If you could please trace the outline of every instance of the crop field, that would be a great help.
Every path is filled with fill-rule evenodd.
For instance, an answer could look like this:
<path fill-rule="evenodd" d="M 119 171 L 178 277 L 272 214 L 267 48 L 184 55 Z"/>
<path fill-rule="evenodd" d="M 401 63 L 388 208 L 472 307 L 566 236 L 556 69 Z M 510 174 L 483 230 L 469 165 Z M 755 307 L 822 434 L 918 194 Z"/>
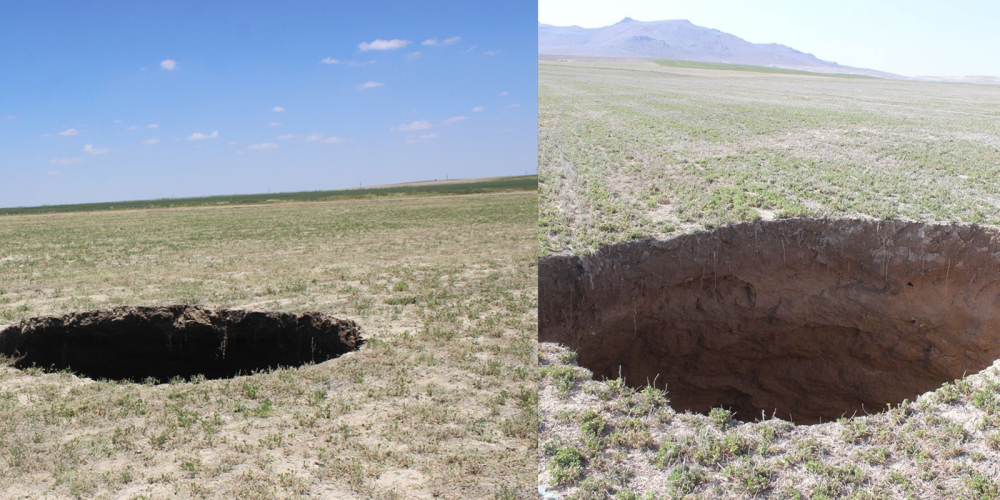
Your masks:
<path fill-rule="evenodd" d="M 1000 218 L 1000 87 L 776 73 L 650 61 L 544 57 L 539 59 L 539 230 L 540 283 L 565 291 L 568 305 L 607 303 L 607 310 L 575 310 L 550 300 L 543 289 L 539 304 L 552 323 L 575 314 L 624 343 L 623 352 L 654 357 L 640 331 L 644 325 L 691 300 L 684 312 L 722 318 L 728 310 L 748 312 L 769 290 L 752 289 L 741 275 L 714 272 L 764 261 L 784 263 L 786 244 L 807 254 L 799 274 L 774 274 L 781 287 L 792 277 L 824 276 L 832 261 L 808 260 L 818 254 L 775 232 L 771 253 L 763 256 L 755 238 L 768 232 L 766 221 L 788 218 L 867 219 L 872 227 L 902 227 L 907 221 L 979 224 L 994 232 Z M 981 366 L 915 397 L 802 425 L 779 419 L 738 417 L 722 405 L 695 411 L 674 408 L 670 384 L 629 380 L 618 365 L 595 371 L 583 365 L 608 353 L 588 353 L 545 341 L 546 322 L 543 317 L 540 348 L 539 490 L 547 498 L 602 499 L 729 498 L 872 499 L 921 498 L 1000 498 L 1000 364 Z M 957 263 L 971 250 L 996 257 L 991 243 L 970 248 L 925 274 L 918 259 L 915 275 L 894 285 L 888 269 L 910 258 L 884 260 L 885 277 L 863 295 L 907 306 L 906 293 L 943 293 L 940 304 L 991 297 L 995 270 L 969 268 L 968 286 L 979 292 L 959 296 L 947 289 Z M 718 328 L 718 337 L 691 344 L 693 362 L 743 338 L 762 339 L 757 347 L 781 342 L 781 334 L 768 336 L 769 317 L 757 337 L 736 319 Z M 690 279 L 637 278 L 633 287 L 621 283 L 665 255 L 696 270 Z M 829 323 L 854 329 L 862 320 L 839 317 L 824 325 L 806 304 L 799 309 L 804 335 L 822 336 Z M 717 263 L 717 250 L 739 242 L 734 223 L 749 222 L 746 255 Z M 697 333 L 700 323 L 678 321 L 663 343 Z M 855 250 L 864 266 L 877 267 L 879 244 Z M 566 339 L 600 337 L 571 322 L 559 332 Z M 732 362 L 753 375 L 719 384 L 736 389 L 757 375 L 748 359 Z M 858 298 L 859 281 L 823 290 Z M 773 360 L 779 368 L 807 359 L 824 360 L 821 353 Z M 785 296 L 786 300 L 822 306 L 821 298 Z M 890 345 L 883 361 L 890 364 L 904 357 Z M 725 296 L 725 283 L 735 283 L 740 293 Z M 803 392 L 801 380 L 778 380 Z M 705 387 L 725 369 L 703 376 Z M 670 240 L 649 243 L 621 244 L 643 239 Z M 929 364 L 934 352 L 930 347 L 921 358 Z M 560 270 L 555 277 L 541 276 L 546 269 Z M 694 391 L 684 394 L 690 402 L 702 396 Z M 601 292 L 602 281 L 619 293 Z M 607 348 L 613 341 L 587 340 Z M 892 234 L 875 240 L 888 246 Z M 667 302 L 669 285 L 679 290 Z M 984 343 L 983 354 L 997 349 Z"/>
<path fill-rule="evenodd" d="M 204 209 L 92 212 L 0 216 L 0 330 L 23 319 L 127 305 L 158 306 L 177 304 L 297 313 L 315 311 L 359 323 L 365 342 L 359 350 L 322 363 L 219 379 L 108 381 L 76 377 L 70 370 L 14 369 L 6 359 L 0 369 L 0 496 L 7 498 L 529 498 L 535 494 L 537 430 L 537 199 L 534 192 L 282 204 Z"/>
<path fill-rule="evenodd" d="M 736 221 L 795 216 L 847 216 L 998 224 L 1000 220 L 1000 185 L 995 181 L 1000 154 L 1000 86 L 772 74 L 666 66 L 653 61 L 539 60 L 540 253 L 589 253 L 603 245 L 649 236 L 663 237 Z"/>

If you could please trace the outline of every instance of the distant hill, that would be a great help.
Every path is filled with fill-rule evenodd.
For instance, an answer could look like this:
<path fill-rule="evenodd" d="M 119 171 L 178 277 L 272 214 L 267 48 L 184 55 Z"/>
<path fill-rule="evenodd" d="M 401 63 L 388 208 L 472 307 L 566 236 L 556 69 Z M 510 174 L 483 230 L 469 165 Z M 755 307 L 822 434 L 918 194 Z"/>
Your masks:
<path fill-rule="evenodd" d="M 888 73 L 839 65 L 779 44 L 754 44 L 735 36 L 718 30 L 697 26 L 686 20 L 642 22 L 627 18 L 612 26 L 590 29 L 576 26 L 560 27 L 538 23 L 539 54 L 574 56 L 652 58 L 773 67 L 814 72 L 854 74 L 883 77 L 898 77 Z"/>

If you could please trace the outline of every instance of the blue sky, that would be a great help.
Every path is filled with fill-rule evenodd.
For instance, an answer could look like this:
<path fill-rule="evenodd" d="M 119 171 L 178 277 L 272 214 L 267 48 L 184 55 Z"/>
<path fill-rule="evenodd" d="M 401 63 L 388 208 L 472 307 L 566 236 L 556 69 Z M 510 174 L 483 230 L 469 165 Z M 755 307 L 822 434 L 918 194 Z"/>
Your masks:
<path fill-rule="evenodd" d="M 814 1 L 792 0 L 708 0 L 704 1 L 676 0 L 539 0 L 539 22 L 561 26 L 576 25 L 591 28 L 611 25 L 628 16 L 641 21 L 686 19 L 695 24 L 724 31 L 755 43 L 780 43 L 829 61 L 910 76 L 926 75 L 941 76 L 983 75 L 1000 76 L 1000 35 L 1000 3 L 987 1 L 869 0 Z"/>
<path fill-rule="evenodd" d="M 431 179 L 516 175 L 537 172 L 537 50 L 535 1 L 400 1 L 396 2 L 310 1 L 233 2 L 67 1 L 0 2 L 0 203 L 1 207 L 227 194 L 333 189 Z"/>

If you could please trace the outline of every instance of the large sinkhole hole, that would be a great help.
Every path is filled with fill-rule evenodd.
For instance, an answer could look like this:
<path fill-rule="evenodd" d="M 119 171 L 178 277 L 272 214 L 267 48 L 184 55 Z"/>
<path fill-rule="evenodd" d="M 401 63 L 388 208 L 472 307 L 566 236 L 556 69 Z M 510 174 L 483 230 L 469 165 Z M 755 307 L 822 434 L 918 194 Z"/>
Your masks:
<path fill-rule="evenodd" d="M 996 229 L 963 225 L 932 225 L 895 221 L 789 219 L 735 225 L 660 241 L 648 240 L 615 245 L 589 256 L 549 257 L 539 263 L 540 341 L 559 342 L 578 352 L 578 361 L 599 379 L 623 377 L 634 388 L 651 384 L 666 390 L 675 410 L 705 413 L 716 406 L 730 409 L 743 422 L 775 417 L 807 424 L 878 412 L 989 366 L 1000 354 L 1000 234 Z"/>
<path fill-rule="evenodd" d="M 163 381 L 178 377 L 189 378 L 200 374 L 208 379 L 226 378 L 266 370 L 322 362 L 357 349 L 361 344 L 360 328 L 355 322 L 331 317 L 321 313 L 297 314 L 204 308 L 180 305 L 168 307 L 125 307 L 71 314 L 60 317 L 43 317 L 28 319 L 0 331 L 0 354 L 14 358 L 16 368 L 36 367 L 59 370 L 68 369 L 79 375 L 99 379 L 144 381 L 151 377 Z"/>

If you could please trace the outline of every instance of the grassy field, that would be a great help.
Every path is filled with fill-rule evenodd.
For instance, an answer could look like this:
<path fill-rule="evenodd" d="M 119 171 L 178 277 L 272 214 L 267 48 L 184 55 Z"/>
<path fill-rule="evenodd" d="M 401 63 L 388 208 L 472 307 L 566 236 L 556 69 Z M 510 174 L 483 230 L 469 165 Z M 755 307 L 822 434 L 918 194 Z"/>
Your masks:
<path fill-rule="evenodd" d="M 781 74 L 663 65 L 653 61 L 543 60 L 539 61 L 539 256 L 598 253 L 604 245 L 641 238 L 664 238 L 741 221 L 799 216 L 859 217 L 1000 224 L 1000 87 Z M 677 412 L 669 406 L 670 394 L 651 387 L 632 389 L 622 379 L 594 381 L 589 371 L 576 365 L 576 354 L 555 344 L 541 344 L 539 482 L 550 498 L 604 499 L 723 498 L 875 499 L 918 498 L 1000 499 L 1000 372 L 995 365 L 880 413 L 807 427 L 776 420 L 748 424 L 734 421 L 726 409 L 716 408 L 707 415 Z"/>
<path fill-rule="evenodd" d="M 540 253 L 589 253 L 602 245 L 648 236 L 664 236 L 737 221 L 800 215 L 822 216 L 845 215 L 997 224 L 1000 220 L 1000 184 L 995 182 L 1000 153 L 1000 86 L 787 75 L 664 66 L 653 61 L 601 62 L 539 60 L 539 90 Z"/>
<path fill-rule="evenodd" d="M 841 78 L 871 78 L 866 76 L 846 74 L 824 74 L 813 72 L 773 67 L 756 66 L 743 64 L 720 63 L 664 59 L 654 61 L 662 66 L 676 68 L 691 68 L 735 71 L 761 73 L 781 74 L 798 75 L 825 76 Z"/>
<path fill-rule="evenodd" d="M 0 218 L 0 328 L 29 317 L 125 305 L 187 304 L 295 312 L 318 311 L 357 321 L 363 327 L 366 344 L 358 351 L 321 364 L 228 379 L 154 384 L 94 381 L 73 375 L 0 367 L 0 494 L 5 498 L 529 498 L 535 495 L 537 430 L 537 330 L 536 245 L 537 197 L 529 193 L 267 205 L 234 208 L 12 216 Z"/>
<path fill-rule="evenodd" d="M 464 181 L 414 183 L 410 185 L 395 185 L 391 186 L 328 191 L 315 191 L 238 195 L 228 195 L 188 198 L 175 198 L 64 205 L 50 205 L 31 207 L 16 207 L 0 208 L 0 215 L 20 215 L 99 211 L 110 210 L 140 210 L 173 208 L 265 204 L 284 202 L 366 200 L 374 200 L 412 196 L 429 196 L 498 193 L 518 191 L 536 191 L 538 184 L 537 176 L 531 175 Z"/>

